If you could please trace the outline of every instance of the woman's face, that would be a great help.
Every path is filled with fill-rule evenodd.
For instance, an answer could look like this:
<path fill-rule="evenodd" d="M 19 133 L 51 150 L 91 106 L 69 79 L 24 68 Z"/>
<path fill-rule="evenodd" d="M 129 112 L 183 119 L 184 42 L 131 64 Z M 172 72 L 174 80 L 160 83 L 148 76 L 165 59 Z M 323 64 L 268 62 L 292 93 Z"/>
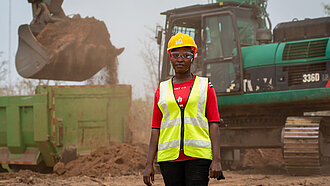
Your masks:
<path fill-rule="evenodd" d="M 176 48 L 178 49 L 173 49 L 170 54 L 170 60 L 173 67 L 175 71 L 175 73 L 179 73 L 182 74 L 189 73 L 190 75 L 190 67 L 193 61 L 193 54 L 190 48 Z"/>

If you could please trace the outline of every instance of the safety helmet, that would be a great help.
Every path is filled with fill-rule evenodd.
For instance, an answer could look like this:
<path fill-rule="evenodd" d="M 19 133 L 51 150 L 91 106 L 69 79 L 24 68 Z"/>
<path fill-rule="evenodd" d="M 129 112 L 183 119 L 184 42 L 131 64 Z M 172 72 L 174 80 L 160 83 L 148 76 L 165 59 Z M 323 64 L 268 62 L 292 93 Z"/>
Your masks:
<path fill-rule="evenodd" d="M 194 49 L 193 53 L 195 54 L 197 50 L 197 46 L 193 38 L 187 34 L 184 34 L 180 32 L 173 36 L 171 37 L 168 43 L 167 53 L 170 54 L 170 52 L 172 49 L 184 47 L 192 47 Z"/>

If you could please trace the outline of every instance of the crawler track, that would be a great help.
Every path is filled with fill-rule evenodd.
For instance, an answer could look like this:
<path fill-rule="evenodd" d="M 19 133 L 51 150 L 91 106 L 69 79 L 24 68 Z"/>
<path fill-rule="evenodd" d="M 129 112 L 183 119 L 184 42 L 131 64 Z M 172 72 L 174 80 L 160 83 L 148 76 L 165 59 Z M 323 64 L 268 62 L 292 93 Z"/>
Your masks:
<path fill-rule="evenodd" d="M 283 135 L 284 145 L 283 152 L 285 164 L 287 170 L 289 174 L 294 175 L 302 175 L 321 174 L 321 165 L 320 142 L 320 127 L 321 117 L 288 117 L 286 121 Z"/>

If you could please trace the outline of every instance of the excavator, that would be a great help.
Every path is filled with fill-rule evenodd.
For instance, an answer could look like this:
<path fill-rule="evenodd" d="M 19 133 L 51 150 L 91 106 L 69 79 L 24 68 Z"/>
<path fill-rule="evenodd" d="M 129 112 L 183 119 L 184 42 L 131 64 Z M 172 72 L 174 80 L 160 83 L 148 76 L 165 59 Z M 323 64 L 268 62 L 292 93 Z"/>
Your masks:
<path fill-rule="evenodd" d="M 174 75 L 174 71 L 170 64 L 170 59 L 166 52 L 166 44 L 172 36 L 179 32 L 192 36 L 198 46 L 197 56 L 192 65 L 192 70 L 194 74 L 208 77 L 214 86 L 217 96 L 220 116 L 223 120 L 220 126 L 220 149 L 223 168 L 236 169 L 244 164 L 244 151 L 248 149 L 269 148 L 282 148 L 285 168 L 290 175 L 308 175 L 329 173 L 330 167 L 330 79 L 330 17 L 324 17 L 279 23 L 273 30 L 267 11 L 267 0 L 217 0 L 216 3 L 189 6 L 165 11 L 161 14 L 166 16 L 165 28 L 158 28 L 156 39 L 159 45 L 164 44 L 161 66 L 161 81 L 166 80 Z M 162 34 L 166 35 L 162 43 Z"/>
<path fill-rule="evenodd" d="M 50 51 L 37 40 L 37 37 L 48 24 L 70 20 L 65 14 L 61 6 L 62 6 L 63 0 L 28 0 L 32 5 L 33 19 L 29 25 L 27 24 L 21 25 L 18 30 L 19 40 L 18 49 L 16 55 L 16 68 L 18 73 L 25 78 L 54 80 L 77 81 L 82 81 L 88 79 L 110 63 L 115 63 L 115 58 L 123 52 L 124 48 L 117 49 L 110 43 L 108 49 L 97 43 L 79 43 L 79 45 L 71 42 L 65 43 L 62 46 L 55 50 Z M 109 38 L 102 38 L 102 40 L 109 40 Z"/>

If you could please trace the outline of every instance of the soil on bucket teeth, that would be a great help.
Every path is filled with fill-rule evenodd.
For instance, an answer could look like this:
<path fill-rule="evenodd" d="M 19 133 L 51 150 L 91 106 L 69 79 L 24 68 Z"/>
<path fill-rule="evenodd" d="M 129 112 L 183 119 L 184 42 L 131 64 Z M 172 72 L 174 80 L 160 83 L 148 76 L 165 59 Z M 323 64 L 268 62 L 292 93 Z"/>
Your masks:
<path fill-rule="evenodd" d="M 110 76 L 111 82 L 108 84 L 113 84 L 118 83 L 117 74 L 117 62 L 116 57 L 123 52 L 123 48 L 119 49 L 112 45 L 110 39 L 110 35 L 104 22 L 98 20 L 93 17 L 81 18 L 79 13 L 71 18 L 66 19 L 62 21 L 47 24 L 43 30 L 36 37 L 39 43 L 44 46 L 47 52 L 51 53 L 53 55 L 54 65 L 59 64 L 66 70 L 71 68 L 77 71 L 72 72 L 89 73 L 91 77 L 102 68 L 106 66 L 111 70 Z M 82 69 L 78 71 L 79 67 Z"/>

